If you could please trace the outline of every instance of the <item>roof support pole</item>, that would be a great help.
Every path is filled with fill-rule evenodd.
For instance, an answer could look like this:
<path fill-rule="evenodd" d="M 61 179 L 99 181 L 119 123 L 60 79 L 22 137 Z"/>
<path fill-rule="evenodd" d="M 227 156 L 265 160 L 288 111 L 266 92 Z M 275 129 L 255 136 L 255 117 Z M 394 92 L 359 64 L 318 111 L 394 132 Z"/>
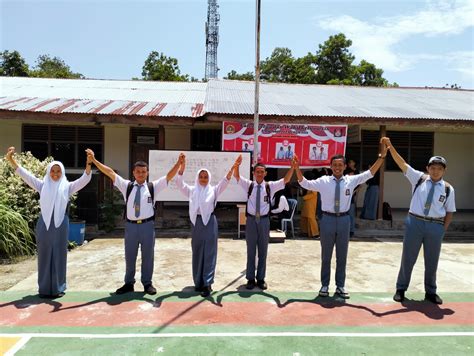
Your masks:
<path fill-rule="evenodd" d="M 256 35 L 256 53 L 255 78 L 255 89 L 254 112 L 254 139 L 253 162 L 254 166 L 258 161 L 258 139 L 259 117 L 259 91 L 260 69 L 260 22 L 261 4 L 261 0 L 256 0 L 256 27 L 255 31 Z"/>
<path fill-rule="evenodd" d="M 378 209 L 377 216 L 378 220 L 383 218 L 383 213 L 384 191 L 384 179 L 386 164 L 386 158 L 380 167 L 380 171 L 379 194 Z M 379 129 L 380 137 L 381 138 L 385 136 L 386 136 L 386 127 L 385 125 L 381 125 Z M 381 151 L 382 146 L 383 145 L 379 143 L 379 151 Z"/>

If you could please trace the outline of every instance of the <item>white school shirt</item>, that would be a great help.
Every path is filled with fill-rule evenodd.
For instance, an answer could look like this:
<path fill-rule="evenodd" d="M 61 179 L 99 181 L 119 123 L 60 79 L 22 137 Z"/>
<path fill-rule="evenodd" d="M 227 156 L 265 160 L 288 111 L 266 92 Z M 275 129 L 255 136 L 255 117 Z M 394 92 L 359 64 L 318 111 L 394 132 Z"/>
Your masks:
<path fill-rule="evenodd" d="M 261 184 L 260 199 L 260 216 L 269 215 L 269 201 L 277 191 L 284 189 L 285 185 L 283 177 L 281 180 L 266 182 L 269 184 L 270 192 L 271 197 L 267 198 L 267 194 L 264 180 Z M 258 182 L 249 180 L 241 176 L 237 184 L 244 189 L 245 193 L 248 194 L 248 191 L 251 184 L 254 185 L 250 196 L 248 199 L 247 208 L 247 212 L 255 217 L 256 211 L 256 202 L 257 190 Z"/>
<path fill-rule="evenodd" d="M 285 196 L 281 196 L 280 199 L 278 207 L 270 211 L 274 214 L 278 214 L 284 211 L 289 211 L 289 205 L 287 200 Z M 274 197 L 272 200 L 273 204 L 274 202 Z"/>
<path fill-rule="evenodd" d="M 22 167 L 18 166 L 15 172 L 32 188 L 40 193 L 43 186 L 43 180 L 36 177 L 29 171 Z M 77 192 L 86 186 L 90 182 L 92 175 L 92 171 L 88 176 L 85 170 L 81 177 L 76 180 L 69 182 L 69 196 L 70 196 Z"/>
<path fill-rule="evenodd" d="M 143 220 L 152 217 L 154 214 L 153 206 L 156 200 L 157 194 L 168 186 L 166 176 L 164 176 L 154 181 L 153 181 L 155 200 L 153 200 L 147 186 L 147 182 L 143 183 L 140 194 L 141 194 L 140 207 L 140 213 L 138 217 L 135 216 L 134 202 L 138 184 L 134 181 L 134 185 L 128 199 L 126 210 L 126 215 L 128 220 Z M 123 195 L 125 201 L 126 198 L 126 192 L 130 180 L 124 179 L 116 173 L 114 185 Z"/>
<path fill-rule="evenodd" d="M 335 201 L 336 178 L 333 176 L 324 176 L 314 180 L 306 180 L 303 176 L 303 180 L 299 182 L 300 186 L 308 190 L 317 191 L 321 193 L 322 210 L 326 212 L 335 213 L 334 207 Z M 363 183 L 373 177 L 372 173 L 368 170 L 358 175 L 345 175 L 341 177 L 340 188 L 340 208 L 339 213 L 344 213 L 349 210 L 352 196 L 354 190 L 358 185 Z"/>
<path fill-rule="evenodd" d="M 424 182 L 420 184 L 413 195 L 413 190 L 421 177 L 425 173 L 414 169 L 407 164 L 407 170 L 405 174 L 412 186 L 412 198 L 410 204 L 409 212 L 417 215 L 424 216 L 424 207 L 430 190 L 433 183 L 429 176 Z M 447 212 L 456 212 L 455 201 L 454 187 L 450 186 L 450 192 L 447 202 L 446 199 L 446 194 L 444 180 L 442 179 L 436 183 L 432 203 L 428 215 L 431 218 L 444 218 Z"/>

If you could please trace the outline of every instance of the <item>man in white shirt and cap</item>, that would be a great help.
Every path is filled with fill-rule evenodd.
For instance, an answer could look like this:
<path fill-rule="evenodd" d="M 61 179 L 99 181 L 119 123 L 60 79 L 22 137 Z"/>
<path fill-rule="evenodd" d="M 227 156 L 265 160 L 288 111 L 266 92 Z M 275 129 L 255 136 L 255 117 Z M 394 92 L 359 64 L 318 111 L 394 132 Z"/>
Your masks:
<path fill-rule="evenodd" d="M 393 146 L 389 138 L 384 138 L 384 143 L 388 148 L 394 160 L 412 185 L 412 196 L 408 215 L 406 221 L 406 226 L 403 244 L 401 264 L 396 285 L 396 292 L 393 299 L 398 302 L 403 302 L 405 298 L 405 293 L 410 283 L 411 275 L 421 247 L 423 245 L 425 268 L 424 280 L 425 294 L 425 299 L 436 304 L 442 304 L 442 300 L 437 294 L 436 276 L 443 237 L 452 220 L 453 214 L 456 210 L 454 188 L 443 179 L 446 170 L 447 162 L 445 158 L 440 156 L 431 157 L 426 168 L 428 175 L 414 169 L 406 163 Z"/>

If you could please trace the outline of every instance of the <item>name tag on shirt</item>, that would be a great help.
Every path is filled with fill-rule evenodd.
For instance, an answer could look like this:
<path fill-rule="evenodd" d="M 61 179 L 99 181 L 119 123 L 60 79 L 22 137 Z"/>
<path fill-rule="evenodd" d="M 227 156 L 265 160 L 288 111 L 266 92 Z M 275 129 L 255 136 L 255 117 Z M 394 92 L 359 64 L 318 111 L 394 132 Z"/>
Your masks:
<path fill-rule="evenodd" d="M 152 203 L 152 197 L 150 197 L 152 196 L 148 197 L 148 203 Z"/>
<path fill-rule="evenodd" d="M 350 189 L 346 189 L 345 191 L 345 195 L 348 196 L 350 195 Z"/>
<path fill-rule="evenodd" d="M 444 203 L 445 199 L 446 201 L 446 196 L 444 195 L 440 195 L 439 200 L 439 202 Z"/>

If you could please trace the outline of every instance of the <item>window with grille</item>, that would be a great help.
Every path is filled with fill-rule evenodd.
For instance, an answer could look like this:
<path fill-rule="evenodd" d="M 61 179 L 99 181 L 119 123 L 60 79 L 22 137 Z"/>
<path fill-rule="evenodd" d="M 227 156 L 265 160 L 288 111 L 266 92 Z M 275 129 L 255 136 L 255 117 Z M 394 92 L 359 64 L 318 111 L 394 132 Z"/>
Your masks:
<path fill-rule="evenodd" d="M 46 157 L 51 156 L 56 160 L 61 161 L 65 167 L 72 168 L 84 168 L 86 161 L 85 149 L 90 148 L 94 151 L 98 160 L 102 162 L 103 152 L 103 127 L 65 126 L 39 125 L 23 125 L 23 136 L 22 140 L 23 146 L 23 151 L 29 151 L 36 157 L 41 160 L 45 159 Z"/>
<path fill-rule="evenodd" d="M 434 132 L 419 132 L 397 131 L 387 131 L 387 135 L 398 152 L 410 166 L 417 170 L 424 171 L 429 159 L 433 154 L 434 136 Z M 379 148 L 379 131 L 362 130 L 362 139 L 360 143 L 348 144 L 346 151 L 346 156 L 349 160 L 351 158 L 355 160 L 359 169 L 364 170 L 376 160 Z M 388 153 L 386 164 L 386 171 L 398 171 L 399 169 L 397 165 Z"/>

